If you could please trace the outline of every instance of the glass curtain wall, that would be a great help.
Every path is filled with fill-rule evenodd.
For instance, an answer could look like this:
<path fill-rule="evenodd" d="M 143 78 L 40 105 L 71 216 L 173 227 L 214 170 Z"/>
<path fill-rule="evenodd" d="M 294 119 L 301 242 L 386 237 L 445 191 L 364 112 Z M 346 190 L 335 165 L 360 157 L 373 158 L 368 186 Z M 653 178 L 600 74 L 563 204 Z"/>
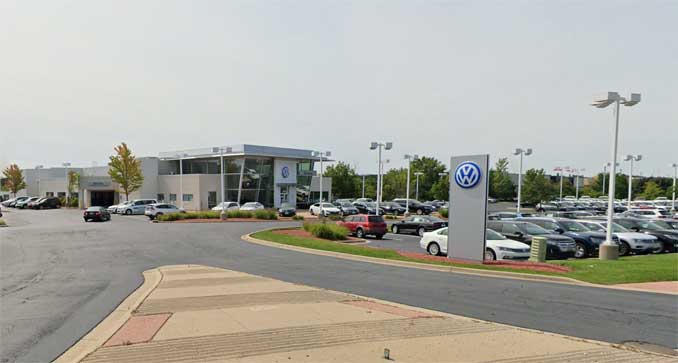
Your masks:
<path fill-rule="evenodd" d="M 274 203 L 273 198 L 274 191 L 273 172 L 273 158 L 246 158 L 244 168 L 242 181 L 241 204 L 249 202 L 259 202 L 268 207 L 272 207 Z"/>

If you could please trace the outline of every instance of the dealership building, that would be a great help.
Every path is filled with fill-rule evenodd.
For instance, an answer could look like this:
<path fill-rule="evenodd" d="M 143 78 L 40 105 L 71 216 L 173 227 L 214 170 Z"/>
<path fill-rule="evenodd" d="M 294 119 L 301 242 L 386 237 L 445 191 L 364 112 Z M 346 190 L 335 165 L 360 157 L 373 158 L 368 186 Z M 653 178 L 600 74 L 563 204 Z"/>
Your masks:
<path fill-rule="evenodd" d="M 320 193 L 320 179 L 314 170 L 319 158 L 310 150 L 242 144 L 230 146 L 162 152 L 156 157 L 140 157 L 144 182 L 140 189 L 130 194 L 130 200 L 147 198 L 174 204 L 189 210 L 202 210 L 211 208 L 221 202 L 222 192 L 226 200 L 238 202 L 242 205 L 247 202 L 259 202 L 268 207 L 278 207 L 285 202 L 305 208 L 312 201 L 318 201 Z M 77 192 L 81 207 L 113 205 L 125 200 L 124 194 L 108 175 L 108 166 L 96 167 L 63 167 L 27 169 L 22 170 L 28 187 L 18 195 L 66 197 L 67 191 L 67 173 L 74 170 L 81 176 Z M 331 200 L 332 179 L 323 177 L 323 200 Z M 222 191 L 220 173 L 223 158 L 224 186 Z"/>

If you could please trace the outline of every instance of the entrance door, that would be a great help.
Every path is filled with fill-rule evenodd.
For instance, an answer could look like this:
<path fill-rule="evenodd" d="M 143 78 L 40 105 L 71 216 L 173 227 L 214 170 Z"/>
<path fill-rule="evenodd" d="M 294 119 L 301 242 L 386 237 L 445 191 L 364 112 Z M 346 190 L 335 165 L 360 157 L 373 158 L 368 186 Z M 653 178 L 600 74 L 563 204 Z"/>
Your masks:
<path fill-rule="evenodd" d="M 289 186 L 283 185 L 281 185 L 280 188 L 280 204 L 289 202 Z"/>
<path fill-rule="evenodd" d="M 209 191 L 208 194 L 208 209 L 210 209 L 216 206 L 217 204 L 217 192 L 215 191 Z"/>
<path fill-rule="evenodd" d="M 91 191 L 90 206 L 97 206 L 106 207 L 110 206 L 114 204 L 114 191 Z"/>

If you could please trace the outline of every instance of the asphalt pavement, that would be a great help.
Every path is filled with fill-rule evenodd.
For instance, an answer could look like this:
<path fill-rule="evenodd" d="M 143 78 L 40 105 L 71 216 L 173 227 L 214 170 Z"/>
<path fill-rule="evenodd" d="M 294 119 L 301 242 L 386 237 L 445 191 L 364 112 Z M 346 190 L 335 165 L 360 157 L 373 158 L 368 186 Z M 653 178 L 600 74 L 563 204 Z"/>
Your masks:
<path fill-rule="evenodd" d="M 243 234 L 260 229 L 296 223 L 261 222 L 210 224 L 151 224 L 142 216 L 114 216 L 110 223 L 84 223 L 78 210 L 23 211 L 9 210 L 4 218 L 12 227 L 0 229 L 0 361 L 39 362 L 52 360 L 90 330 L 142 283 L 142 271 L 159 266 L 177 264 L 199 264 L 220 267 L 297 283 L 363 295 L 465 316 L 523 327 L 616 343 L 639 341 L 678 349 L 678 297 L 669 295 L 436 272 L 350 261 L 251 244 L 239 239 Z"/>

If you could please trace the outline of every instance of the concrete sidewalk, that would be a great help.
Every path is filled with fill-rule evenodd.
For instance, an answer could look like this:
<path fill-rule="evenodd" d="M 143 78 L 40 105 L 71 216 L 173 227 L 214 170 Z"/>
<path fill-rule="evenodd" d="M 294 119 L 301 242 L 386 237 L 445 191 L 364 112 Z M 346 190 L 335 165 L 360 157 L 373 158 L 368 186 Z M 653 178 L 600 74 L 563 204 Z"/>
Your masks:
<path fill-rule="evenodd" d="M 146 282 L 103 322 L 59 358 L 57 362 L 378 362 L 384 362 L 385 351 L 389 352 L 391 360 L 398 362 L 655 362 L 676 362 L 675 358 L 663 355 L 636 352 L 613 347 L 607 344 L 525 330 L 377 300 L 285 282 L 223 269 L 192 265 L 163 267 L 145 272 Z"/>

